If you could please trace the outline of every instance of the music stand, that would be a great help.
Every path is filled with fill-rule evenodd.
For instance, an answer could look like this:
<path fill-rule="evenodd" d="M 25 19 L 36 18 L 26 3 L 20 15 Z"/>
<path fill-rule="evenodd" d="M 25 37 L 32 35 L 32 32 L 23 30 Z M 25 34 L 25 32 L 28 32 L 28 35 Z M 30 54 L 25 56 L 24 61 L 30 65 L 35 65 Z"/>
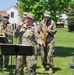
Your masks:
<path fill-rule="evenodd" d="M 34 51 L 34 46 L 27 46 L 21 45 L 17 45 L 16 44 L 15 49 L 17 53 L 17 55 L 29 56 L 28 55 L 30 56 L 35 54 Z"/>
<path fill-rule="evenodd" d="M 0 43 L 8 43 L 9 42 L 7 38 L 4 36 L 0 36 Z"/>
<path fill-rule="evenodd" d="M 15 56 L 20 55 L 26 56 L 29 55 L 29 56 L 34 54 L 34 47 L 33 46 L 29 46 L 19 45 L 7 44 L 1 44 L 1 48 L 3 56 L 4 55 L 17 55 Z"/>
<path fill-rule="evenodd" d="M 16 55 L 17 58 L 17 55 L 21 55 L 25 56 L 30 55 L 28 56 L 34 55 L 34 47 L 33 46 L 29 46 L 19 45 L 7 44 L 1 44 L 1 48 L 3 56 L 4 55 Z M 10 73 L 11 75 L 12 73 L 12 68 Z M 11 61 L 11 66 L 12 64 L 12 59 Z M 16 62 L 17 64 L 17 59 Z"/>

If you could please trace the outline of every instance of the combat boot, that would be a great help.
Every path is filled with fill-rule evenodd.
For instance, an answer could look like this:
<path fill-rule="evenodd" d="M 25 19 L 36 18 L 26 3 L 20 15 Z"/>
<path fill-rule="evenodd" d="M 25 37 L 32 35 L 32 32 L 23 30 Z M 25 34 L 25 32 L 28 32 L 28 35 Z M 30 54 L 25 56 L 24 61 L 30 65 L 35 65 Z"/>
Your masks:
<path fill-rule="evenodd" d="M 4 65 L 2 69 L 5 70 L 7 70 L 7 65 Z"/>
<path fill-rule="evenodd" d="M 49 69 L 48 73 L 51 74 L 53 73 L 53 68 L 49 68 Z"/>

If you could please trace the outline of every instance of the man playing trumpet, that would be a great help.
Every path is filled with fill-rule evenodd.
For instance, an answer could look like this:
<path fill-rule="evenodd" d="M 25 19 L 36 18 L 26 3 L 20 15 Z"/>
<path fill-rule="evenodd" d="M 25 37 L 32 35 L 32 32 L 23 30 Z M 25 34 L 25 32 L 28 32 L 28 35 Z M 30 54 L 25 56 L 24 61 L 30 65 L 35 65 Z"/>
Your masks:
<path fill-rule="evenodd" d="M 46 45 L 45 47 L 42 47 L 41 52 L 42 66 L 43 64 L 43 70 L 46 70 L 47 64 L 49 67 L 49 72 L 48 70 L 49 75 L 51 73 L 53 73 L 53 59 L 54 45 L 54 41 L 55 43 L 54 38 L 54 34 L 55 34 L 57 30 L 56 31 L 56 26 L 54 22 L 51 18 L 50 13 L 49 11 L 45 11 L 44 14 L 44 18 L 40 23 L 39 28 L 41 36 L 44 41 Z"/>

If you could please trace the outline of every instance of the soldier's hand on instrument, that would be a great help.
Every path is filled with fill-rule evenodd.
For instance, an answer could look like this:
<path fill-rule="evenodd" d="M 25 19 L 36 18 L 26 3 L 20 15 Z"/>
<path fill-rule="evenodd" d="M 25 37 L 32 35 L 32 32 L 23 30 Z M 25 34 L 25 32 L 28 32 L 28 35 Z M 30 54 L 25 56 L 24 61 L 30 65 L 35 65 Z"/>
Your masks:
<path fill-rule="evenodd" d="M 23 57 L 21 56 L 17 56 L 17 60 L 22 61 L 23 59 Z"/>
<path fill-rule="evenodd" d="M 45 43 L 44 42 L 40 42 L 39 45 L 45 47 Z"/>
<path fill-rule="evenodd" d="M 53 34 L 53 31 L 52 30 L 48 30 L 48 33 Z"/>

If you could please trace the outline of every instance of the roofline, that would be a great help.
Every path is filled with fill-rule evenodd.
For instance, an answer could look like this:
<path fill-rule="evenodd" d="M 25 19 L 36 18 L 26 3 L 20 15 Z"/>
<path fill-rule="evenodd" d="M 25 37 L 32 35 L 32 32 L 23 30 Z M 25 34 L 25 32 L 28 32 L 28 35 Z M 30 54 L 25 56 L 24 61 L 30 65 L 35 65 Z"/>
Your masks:
<path fill-rule="evenodd" d="M 11 6 L 7 11 L 12 8 L 16 9 L 17 11 L 21 11 L 17 9 L 13 6 Z"/>

